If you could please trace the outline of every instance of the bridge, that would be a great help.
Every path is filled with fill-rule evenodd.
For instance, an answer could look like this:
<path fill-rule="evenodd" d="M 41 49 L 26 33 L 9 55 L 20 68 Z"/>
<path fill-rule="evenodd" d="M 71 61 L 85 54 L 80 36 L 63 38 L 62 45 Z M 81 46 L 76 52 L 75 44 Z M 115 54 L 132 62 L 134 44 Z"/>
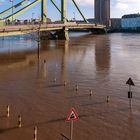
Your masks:
<path fill-rule="evenodd" d="M 53 23 L 47 22 L 46 5 L 46 0 L 36 0 L 31 3 L 27 5 L 21 9 L 10 15 L 9 15 L 1 20 L 0 21 L 0 36 L 8 36 L 15 35 L 26 34 L 38 31 L 40 32 L 55 31 L 59 31 L 58 35 L 57 33 L 59 39 L 64 39 L 68 40 L 69 39 L 68 32 L 69 29 L 81 29 L 79 30 L 85 29 L 83 30 L 87 29 L 91 31 L 92 32 L 105 32 L 105 27 L 104 25 L 100 25 L 94 24 L 89 23 L 81 11 L 77 3 L 73 0 L 72 1 L 83 19 L 83 23 L 71 22 L 67 19 L 66 13 L 67 9 L 66 10 L 67 4 L 67 0 L 61 0 L 61 9 L 58 7 L 54 1 L 55 0 L 50 0 L 55 7 L 59 12 L 61 15 L 61 19 L 59 23 Z M 39 3 L 40 2 L 41 4 L 41 20 L 37 23 L 39 24 L 33 24 L 19 25 L 21 24 L 17 25 L 12 24 L 12 25 L 7 24 L 7 22 L 9 23 L 13 23 L 13 19 L 30 8 Z M 6 14 L 10 11 L 24 5 L 27 0 L 24 0 L 20 2 L 5 10 L 0 13 L 0 17 Z"/>

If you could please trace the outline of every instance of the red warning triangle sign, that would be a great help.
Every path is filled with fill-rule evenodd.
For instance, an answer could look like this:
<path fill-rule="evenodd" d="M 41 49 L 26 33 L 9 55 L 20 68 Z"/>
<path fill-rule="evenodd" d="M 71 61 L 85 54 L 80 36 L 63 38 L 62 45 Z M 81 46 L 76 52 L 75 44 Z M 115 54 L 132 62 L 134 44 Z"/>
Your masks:
<path fill-rule="evenodd" d="M 79 118 L 78 119 L 78 114 L 77 114 L 75 109 L 73 108 L 71 108 L 66 118 L 67 123 L 69 121 L 78 120 Z"/>

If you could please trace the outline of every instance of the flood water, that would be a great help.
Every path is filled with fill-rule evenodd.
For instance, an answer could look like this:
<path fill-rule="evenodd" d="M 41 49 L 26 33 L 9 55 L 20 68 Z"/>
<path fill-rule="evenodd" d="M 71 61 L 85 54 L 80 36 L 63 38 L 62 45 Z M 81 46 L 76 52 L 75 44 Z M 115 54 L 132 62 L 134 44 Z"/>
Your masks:
<path fill-rule="evenodd" d="M 127 34 L 119 33 L 117 34 L 98 35 L 80 34 L 71 35 L 70 41 L 62 41 L 58 40 L 54 41 L 46 41 L 44 40 L 40 42 L 40 52 L 38 60 L 37 46 L 37 42 L 27 37 L 26 38 L 18 37 L 10 37 L 0 38 L 0 140 L 33 140 L 34 134 L 34 126 L 37 126 L 38 130 L 38 140 L 62 140 L 62 134 L 69 138 L 70 136 L 70 123 L 65 121 L 67 115 L 71 107 L 75 108 L 79 117 L 79 121 L 74 121 L 73 136 L 73 140 L 140 140 L 140 34 Z M 135 87 L 132 87 L 133 94 L 132 103 L 132 109 L 130 110 L 127 92 L 128 92 L 128 86 L 126 82 L 130 76 L 135 83 Z M 10 117 L 6 118 L 6 106 L 10 104 Z M 22 119 L 22 127 L 18 129 L 18 115 L 21 115 Z M 110 100 L 108 104 L 106 101 L 106 97 L 110 95 Z M 75 89 L 78 84 L 79 89 L 77 92 Z M 90 90 L 94 91 L 90 97 Z M 68 82 L 64 87 L 64 81 Z"/>

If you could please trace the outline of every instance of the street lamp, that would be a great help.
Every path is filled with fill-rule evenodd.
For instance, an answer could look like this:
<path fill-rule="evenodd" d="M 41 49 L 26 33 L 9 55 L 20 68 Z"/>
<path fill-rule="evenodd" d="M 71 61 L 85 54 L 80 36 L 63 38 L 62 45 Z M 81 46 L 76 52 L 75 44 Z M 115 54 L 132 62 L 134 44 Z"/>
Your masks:
<path fill-rule="evenodd" d="M 34 14 L 34 13 L 32 13 L 32 20 L 33 22 Z"/>
<path fill-rule="evenodd" d="M 10 1 L 12 4 L 12 25 L 13 23 L 13 0 L 10 0 Z"/>
<path fill-rule="evenodd" d="M 75 16 L 75 12 L 73 12 L 74 17 L 73 18 L 74 22 L 76 20 Z"/>

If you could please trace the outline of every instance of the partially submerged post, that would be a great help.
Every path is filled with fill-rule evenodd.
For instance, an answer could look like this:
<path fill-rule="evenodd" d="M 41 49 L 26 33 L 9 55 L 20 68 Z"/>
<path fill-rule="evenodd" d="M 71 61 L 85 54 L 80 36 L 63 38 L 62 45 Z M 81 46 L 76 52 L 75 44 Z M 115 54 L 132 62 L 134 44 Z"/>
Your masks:
<path fill-rule="evenodd" d="M 90 96 L 92 96 L 92 92 L 93 94 L 92 90 L 88 90 L 90 91 Z"/>
<path fill-rule="evenodd" d="M 47 74 L 47 69 L 46 60 L 44 60 L 44 72 L 43 70 L 44 74 L 44 78 L 46 78 Z"/>
<path fill-rule="evenodd" d="M 65 80 L 64 82 L 64 86 L 66 86 L 67 82 Z"/>
<path fill-rule="evenodd" d="M 106 102 L 109 103 L 110 99 L 110 96 L 107 96 L 106 98 Z"/>
<path fill-rule="evenodd" d="M 21 128 L 21 116 L 19 114 L 18 119 L 18 128 Z"/>
<path fill-rule="evenodd" d="M 34 130 L 34 140 L 37 140 L 37 127 L 35 125 Z"/>
<path fill-rule="evenodd" d="M 11 116 L 10 115 L 10 114 L 9 111 L 10 113 L 10 108 L 8 104 L 7 107 L 7 117 Z"/>
<path fill-rule="evenodd" d="M 131 86 L 135 86 L 135 85 L 131 78 L 130 77 L 126 83 L 127 85 L 128 83 L 129 89 L 128 94 L 129 102 L 130 110 L 131 108 L 131 103 L 132 95 Z"/>
<path fill-rule="evenodd" d="M 54 84 L 56 82 L 56 78 L 54 78 L 53 80 Z"/>
<path fill-rule="evenodd" d="M 77 83 L 76 86 L 75 90 L 78 91 L 79 89 L 79 87 Z"/>

